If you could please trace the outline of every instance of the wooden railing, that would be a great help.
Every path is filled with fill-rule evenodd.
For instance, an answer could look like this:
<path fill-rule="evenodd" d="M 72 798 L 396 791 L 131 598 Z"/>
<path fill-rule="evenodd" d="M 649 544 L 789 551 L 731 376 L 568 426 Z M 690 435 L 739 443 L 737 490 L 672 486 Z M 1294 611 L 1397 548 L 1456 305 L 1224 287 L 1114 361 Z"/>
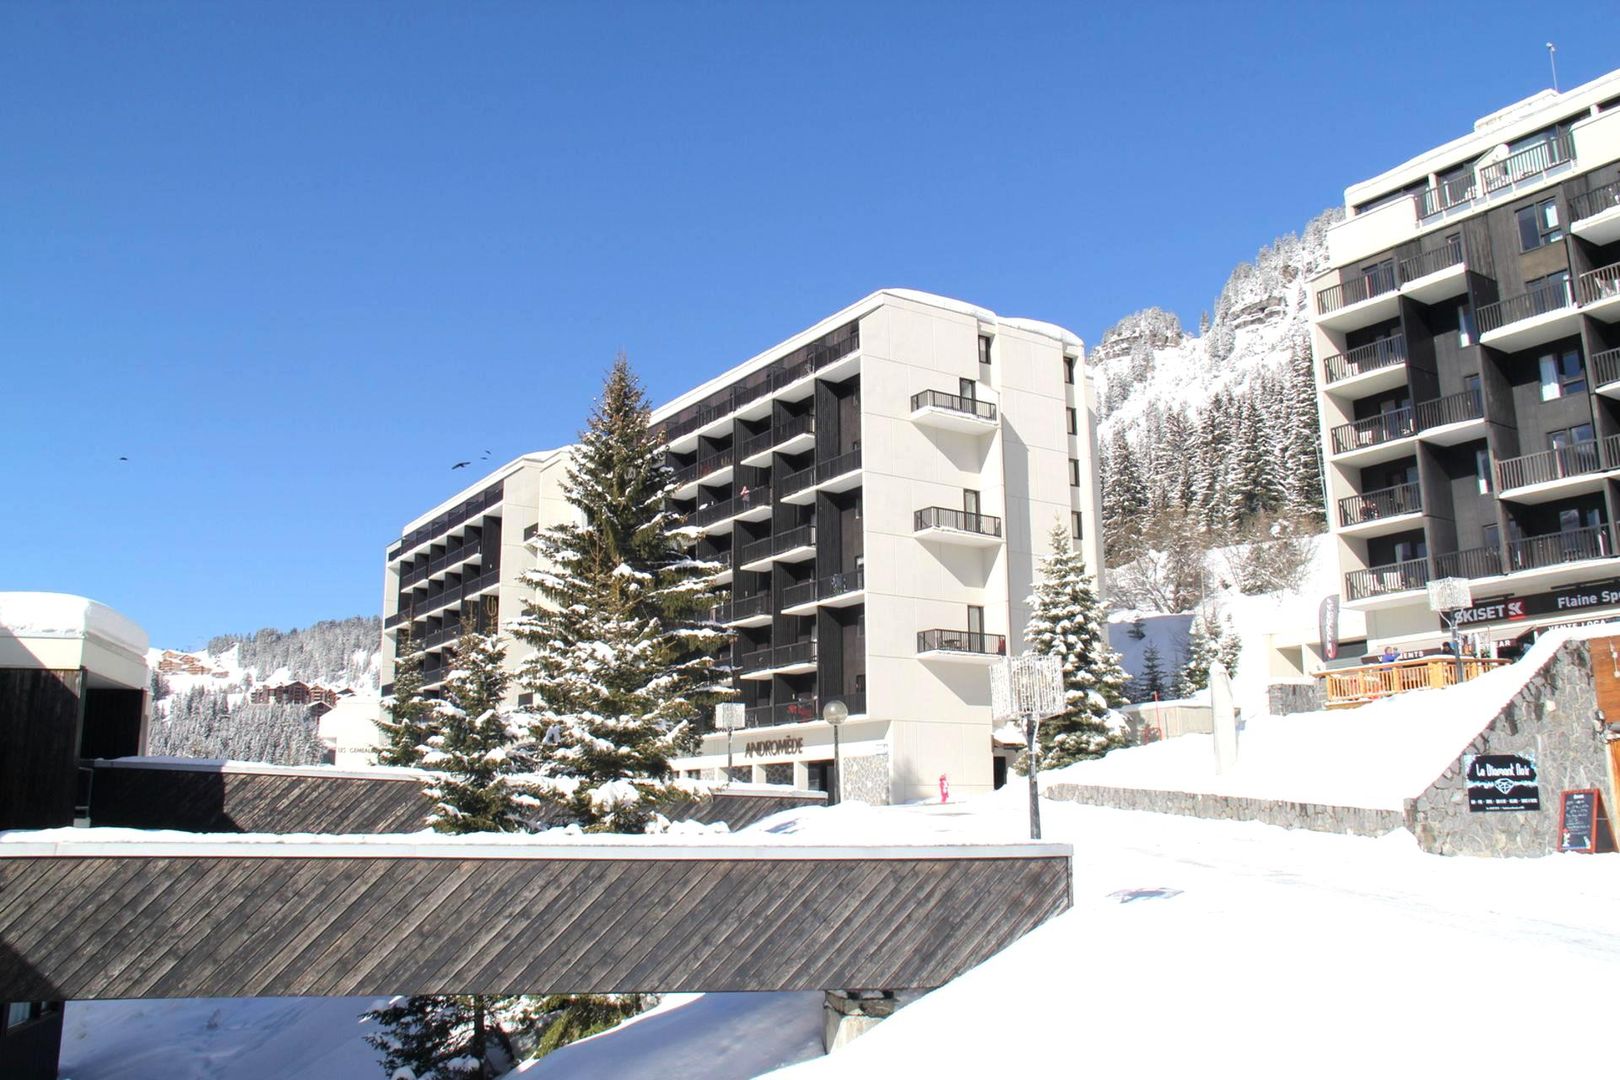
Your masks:
<path fill-rule="evenodd" d="M 1460 660 L 1450 655 L 1437 655 L 1419 658 L 1345 668 L 1330 669 L 1316 672 L 1315 677 L 1322 681 L 1322 699 L 1326 708 L 1348 708 L 1409 691 L 1444 687 L 1457 684 L 1460 675 L 1463 680 L 1471 679 L 1510 661 L 1487 658 L 1464 657 Z"/>

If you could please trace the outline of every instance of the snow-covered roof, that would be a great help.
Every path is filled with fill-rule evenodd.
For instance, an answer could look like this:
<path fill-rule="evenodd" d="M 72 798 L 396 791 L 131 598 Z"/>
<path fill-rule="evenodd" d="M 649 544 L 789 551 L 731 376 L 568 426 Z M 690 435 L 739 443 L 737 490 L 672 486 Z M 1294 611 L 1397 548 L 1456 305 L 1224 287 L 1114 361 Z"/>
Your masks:
<path fill-rule="evenodd" d="M 321 778 L 347 778 L 373 780 L 407 780 L 420 783 L 439 775 L 426 770 L 387 766 L 359 767 L 340 767 L 321 765 L 290 766 L 228 760 L 156 756 L 99 759 L 94 763 L 97 768 L 148 769 L 231 774 L 267 774 Z"/>
<path fill-rule="evenodd" d="M 131 651 L 144 654 L 150 644 L 147 633 L 132 620 L 103 604 L 82 596 L 50 592 L 2 592 L 0 596 L 0 632 L 15 637 L 68 639 L 95 636 Z"/>

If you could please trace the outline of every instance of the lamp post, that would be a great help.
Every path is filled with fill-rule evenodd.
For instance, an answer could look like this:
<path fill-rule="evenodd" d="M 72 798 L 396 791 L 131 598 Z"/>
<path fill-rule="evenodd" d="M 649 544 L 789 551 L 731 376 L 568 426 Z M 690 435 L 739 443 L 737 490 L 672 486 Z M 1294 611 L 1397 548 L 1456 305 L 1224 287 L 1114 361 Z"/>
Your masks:
<path fill-rule="evenodd" d="M 728 786 L 732 781 L 733 771 L 733 731 L 746 726 L 745 706 L 739 702 L 718 703 L 715 708 L 715 726 L 726 731 L 727 741 L 727 755 L 726 782 Z"/>
<path fill-rule="evenodd" d="M 841 802 L 842 779 L 841 774 L 840 728 L 849 715 L 848 707 L 840 700 L 834 699 L 825 703 L 822 712 L 822 718 L 832 728 L 835 754 L 832 800 L 835 804 Z"/>

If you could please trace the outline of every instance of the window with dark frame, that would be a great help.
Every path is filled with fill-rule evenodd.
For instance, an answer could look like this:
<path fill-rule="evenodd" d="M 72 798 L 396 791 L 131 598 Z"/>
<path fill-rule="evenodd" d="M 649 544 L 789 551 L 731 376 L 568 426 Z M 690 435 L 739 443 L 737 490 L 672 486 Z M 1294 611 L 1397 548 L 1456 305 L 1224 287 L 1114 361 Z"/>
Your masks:
<path fill-rule="evenodd" d="M 1516 212 L 1516 216 L 1522 252 L 1528 252 L 1559 240 L 1563 237 L 1556 199 L 1550 198 L 1522 208 Z"/>
<path fill-rule="evenodd" d="M 1069 462 L 1070 487 L 1080 487 L 1080 464 L 1079 459 L 1070 458 Z"/>
<path fill-rule="evenodd" d="M 1067 433 L 1071 435 L 1078 435 L 1077 414 L 1077 410 L 1072 407 L 1066 408 L 1067 426 Z"/>
<path fill-rule="evenodd" d="M 1553 353 L 1542 354 L 1539 358 L 1539 368 L 1542 400 L 1546 401 L 1586 391 L 1587 383 L 1579 350 L 1572 348 Z"/>
<path fill-rule="evenodd" d="M 1077 362 L 1077 358 L 1073 356 L 1064 356 L 1063 360 L 1065 367 L 1065 383 L 1072 386 L 1075 382 L 1075 374 Z"/>
<path fill-rule="evenodd" d="M 1082 513 L 1079 511 L 1072 511 L 1072 536 L 1075 541 L 1083 540 L 1083 530 Z"/>
<path fill-rule="evenodd" d="M 980 365 L 989 366 L 991 363 L 991 338 L 986 335 L 979 335 L 978 340 L 978 357 Z"/>

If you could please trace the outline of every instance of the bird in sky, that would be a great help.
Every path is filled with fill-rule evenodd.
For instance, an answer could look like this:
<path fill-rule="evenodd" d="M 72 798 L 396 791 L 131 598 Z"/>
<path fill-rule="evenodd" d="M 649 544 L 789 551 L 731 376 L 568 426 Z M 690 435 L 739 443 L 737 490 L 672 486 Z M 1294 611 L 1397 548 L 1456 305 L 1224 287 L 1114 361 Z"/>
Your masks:
<path fill-rule="evenodd" d="M 126 462 L 130 459 L 126 456 L 121 456 L 117 459 L 122 462 Z"/>
<path fill-rule="evenodd" d="M 491 455 L 491 451 L 487 449 L 483 453 L 481 459 L 488 459 Z"/>
<path fill-rule="evenodd" d="M 471 461 L 461 461 L 451 466 L 452 471 L 470 466 Z"/>

